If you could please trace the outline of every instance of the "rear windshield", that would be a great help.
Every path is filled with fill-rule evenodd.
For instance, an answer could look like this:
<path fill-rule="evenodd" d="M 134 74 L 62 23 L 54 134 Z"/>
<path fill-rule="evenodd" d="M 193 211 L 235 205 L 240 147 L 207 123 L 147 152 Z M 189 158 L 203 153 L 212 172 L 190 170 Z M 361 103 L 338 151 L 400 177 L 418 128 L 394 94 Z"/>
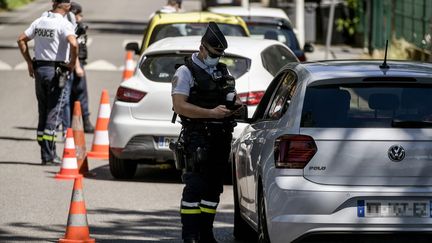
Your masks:
<path fill-rule="evenodd" d="M 208 23 L 183 23 L 181 24 L 171 24 L 159 25 L 153 30 L 152 35 L 150 39 L 149 45 L 155 42 L 164 38 L 170 37 L 187 36 L 200 36 L 204 35 L 208 25 Z M 218 23 L 218 26 L 223 33 L 227 36 L 248 36 L 242 26 L 230 24 L 222 24 Z"/>
<path fill-rule="evenodd" d="M 363 85 L 341 85 L 321 86 L 307 87 L 302 113 L 301 124 L 302 127 L 326 127 L 349 128 L 390 128 L 394 127 L 401 128 L 428 128 L 432 127 L 432 86 L 428 85 L 390 85 L 386 84 L 380 85 L 375 84 L 367 86 Z"/>
<path fill-rule="evenodd" d="M 283 43 L 287 46 L 292 50 L 296 50 L 300 49 L 298 44 L 297 39 L 292 29 L 286 28 L 276 25 L 267 24 L 249 23 L 248 21 L 248 26 L 250 33 L 251 37 L 259 39 L 271 39 L 279 41 Z"/>
<path fill-rule="evenodd" d="M 144 61 L 140 65 L 140 69 L 144 76 L 148 79 L 152 81 L 159 82 L 170 82 L 175 72 L 177 67 L 184 64 L 184 58 L 190 56 L 190 54 L 168 54 L 147 56 Z M 250 60 L 246 58 L 231 56 L 223 56 L 219 61 L 227 65 L 229 71 L 233 77 L 237 79 L 248 71 L 250 67 Z"/>

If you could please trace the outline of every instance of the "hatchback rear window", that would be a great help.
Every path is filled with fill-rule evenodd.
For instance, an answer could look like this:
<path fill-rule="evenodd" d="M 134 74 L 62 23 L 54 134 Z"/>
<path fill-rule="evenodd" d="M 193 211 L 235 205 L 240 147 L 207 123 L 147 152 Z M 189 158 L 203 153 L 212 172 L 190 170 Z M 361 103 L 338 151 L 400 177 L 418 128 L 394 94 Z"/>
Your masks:
<path fill-rule="evenodd" d="M 425 128 L 432 127 L 432 86 L 428 85 L 410 84 L 411 85 L 399 84 L 344 85 L 345 85 L 316 86 L 308 87 L 306 91 L 302 113 L 301 124 L 302 127 L 325 127 L 348 128 L 390 128 L 394 127 L 399 128 Z"/>
<path fill-rule="evenodd" d="M 256 23 L 248 22 L 248 27 L 252 38 L 263 39 L 271 39 L 279 41 L 283 43 L 287 46 L 292 50 L 296 50 L 300 49 L 298 44 L 297 39 L 292 29 L 286 28 L 276 25 Z"/>
<path fill-rule="evenodd" d="M 156 26 L 152 33 L 149 44 L 151 44 L 157 41 L 168 37 L 189 36 L 200 36 L 204 35 L 208 25 L 208 23 L 182 23 L 178 24 L 168 24 L 160 25 Z M 218 23 L 218 26 L 225 36 L 248 36 L 242 26 L 238 25 L 228 24 L 224 24 Z"/>
<path fill-rule="evenodd" d="M 189 56 L 192 54 L 188 54 L 171 54 L 155 55 L 147 56 L 144 61 L 140 65 L 140 69 L 144 76 L 148 79 L 152 81 L 159 82 L 170 82 L 175 72 L 177 67 L 184 64 L 184 58 Z M 240 57 L 232 56 L 223 56 L 219 61 L 227 65 L 229 71 L 233 77 L 237 79 L 248 71 L 251 63 L 250 59 Z"/>

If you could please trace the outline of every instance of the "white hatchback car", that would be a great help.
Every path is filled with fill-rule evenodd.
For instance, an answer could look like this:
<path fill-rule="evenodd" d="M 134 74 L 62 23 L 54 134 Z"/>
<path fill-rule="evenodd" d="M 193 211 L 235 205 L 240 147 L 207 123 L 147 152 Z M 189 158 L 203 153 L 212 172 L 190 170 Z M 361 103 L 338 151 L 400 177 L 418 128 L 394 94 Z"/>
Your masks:
<path fill-rule="evenodd" d="M 184 64 L 184 58 L 197 51 L 200 45 L 201 36 L 182 37 L 166 38 L 155 43 L 145 50 L 138 63 L 134 76 L 130 79 L 121 83 L 116 96 L 110 118 L 109 129 L 110 156 L 109 161 L 110 169 L 113 176 L 120 179 L 133 178 L 138 162 L 145 163 L 165 163 L 173 160 L 173 155 L 169 147 L 169 142 L 177 138 L 181 127 L 179 123 L 173 124 L 171 121 L 173 116 L 171 96 L 171 79 L 178 65 Z M 236 89 L 241 99 L 248 107 L 248 114 L 252 115 L 257 105 L 260 101 L 267 87 L 274 76 L 282 67 L 291 62 L 299 62 L 291 50 L 281 43 L 273 40 L 258 40 L 246 37 L 227 37 L 229 46 L 220 61 L 226 63 L 230 72 L 236 78 Z M 241 132 L 239 125 L 234 134 Z"/>

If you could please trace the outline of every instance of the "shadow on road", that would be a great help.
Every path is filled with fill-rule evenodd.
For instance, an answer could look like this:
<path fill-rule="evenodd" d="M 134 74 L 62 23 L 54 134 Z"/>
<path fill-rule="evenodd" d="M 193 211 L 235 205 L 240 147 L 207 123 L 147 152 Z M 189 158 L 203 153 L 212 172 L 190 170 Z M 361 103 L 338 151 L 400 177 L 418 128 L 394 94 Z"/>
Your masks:
<path fill-rule="evenodd" d="M 156 166 L 147 165 L 139 164 L 137 171 L 133 179 L 129 179 L 125 180 L 116 179 L 112 176 L 110 172 L 109 165 L 105 165 L 89 170 L 95 176 L 84 176 L 88 179 L 103 180 L 114 180 L 136 182 L 158 183 L 177 184 L 181 184 L 182 182 L 181 178 L 182 172 L 173 168 L 160 168 Z M 225 185 L 232 185 L 231 180 L 225 177 Z"/>
<path fill-rule="evenodd" d="M 25 138 L 15 137 L 4 136 L 0 136 L 0 140 L 5 140 L 20 141 L 36 141 L 36 139 Z"/>
<path fill-rule="evenodd" d="M 178 210 L 162 210 L 150 211 L 128 210 L 112 208 L 101 208 L 87 211 L 88 221 L 91 237 L 96 239 L 97 242 L 129 242 L 181 242 L 181 230 L 180 219 Z M 38 235 L 45 234 L 56 235 L 60 238 L 64 236 L 65 229 L 65 225 L 33 225 L 23 222 L 14 222 L 4 226 L 15 228 L 14 232 L 7 231 L 3 229 L 0 230 L 0 242 L 56 242 L 58 238 L 52 239 L 42 238 L 39 236 L 32 236 L 35 231 Z M 233 215 L 229 212 L 219 212 L 216 218 L 215 224 L 223 225 L 214 229 L 217 239 L 222 243 L 240 243 L 239 241 L 235 241 L 232 235 L 232 229 Z M 21 232 L 27 232 L 29 236 L 23 236 Z M 95 222 L 95 219 L 100 219 L 104 222 Z M 103 226 L 92 226 L 94 225 L 105 225 Z M 120 220 L 116 219 L 123 218 Z"/>
<path fill-rule="evenodd" d="M 58 242 L 58 238 L 49 238 L 41 236 L 36 236 L 33 234 L 29 233 L 29 231 L 36 231 L 40 235 L 44 234 L 43 232 L 52 234 L 54 233 L 60 237 L 64 236 L 64 226 L 58 225 L 51 225 L 47 226 L 35 225 L 24 222 L 17 222 L 13 223 L 7 224 L 7 226 L 15 229 L 20 229 L 17 231 L 21 233 L 12 232 L 4 230 L 0 230 L 0 242 Z"/>
<path fill-rule="evenodd" d="M 125 180 L 120 180 L 123 181 L 138 182 L 161 183 L 173 183 L 175 184 L 182 183 L 181 178 L 181 172 L 173 169 L 165 169 L 157 168 L 150 166 L 143 165 L 139 165 L 136 175 L 133 179 Z M 104 165 L 90 170 L 90 172 L 95 174 L 95 176 L 90 176 L 86 177 L 87 179 L 104 180 L 118 180 L 113 177 L 110 172 L 109 165 Z"/>
<path fill-rule="evenodd" d="M 39 162 L 35 163 L 29 162 L 18 162 L 14 161 L 16 162 L 4 161 L 0 161 L 0 165 L 25 165 L 36 166 L 41 167 L 41 163 Z M 1 234 L 1 230 L 0 232 Z"/>
<path fill-rule="evenodd" d="M 35 127 L 29 127 L 17 126 L 13 128 L 23 130 L 33 131 L 35 131 L 38 129 Z"/>

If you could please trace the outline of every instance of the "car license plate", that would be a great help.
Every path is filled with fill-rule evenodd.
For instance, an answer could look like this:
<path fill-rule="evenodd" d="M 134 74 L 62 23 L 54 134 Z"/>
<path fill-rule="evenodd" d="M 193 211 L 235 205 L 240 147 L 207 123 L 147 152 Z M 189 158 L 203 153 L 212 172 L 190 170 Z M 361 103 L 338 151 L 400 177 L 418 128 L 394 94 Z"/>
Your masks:
<path fill-rule="evenodd" d="M 160 136 L 159 138 L 158 136 L 158 148 L 161 149 L 169 149 L 169 145 L 172 140 L 173 143 L 176 139 L 176 138 Z"/>
<path fill-rule="evenodd" d="M 232 0 L 217 0 L 217 3 L 220 4 L 231 4 L 232 2 Z"/>
<path fill-rule="evenodd" d="M 430 200 L 367 200 L 359 200 L 357 203 L 357 211 L 358 217 L 407 217 L 424 218 L 431 217 L 432 213 L 432 205 Z"/>

